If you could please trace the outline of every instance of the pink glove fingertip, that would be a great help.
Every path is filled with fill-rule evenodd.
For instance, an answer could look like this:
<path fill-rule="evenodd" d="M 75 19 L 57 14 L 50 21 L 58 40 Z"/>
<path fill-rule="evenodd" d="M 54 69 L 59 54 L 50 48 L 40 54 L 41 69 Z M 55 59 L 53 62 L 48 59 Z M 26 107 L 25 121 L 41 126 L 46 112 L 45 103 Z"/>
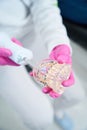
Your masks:
<path fill-rule="evenodd" d="M 15 38 L 11 38 L 12 41 L 17 44 L 21 46 L 22 46 L 22 43 Z"/>
<path fill-rule="evenodd" d="M 12 54 L 12 52 L 8 49 L 4 48 L 0 48 L 0 56 L 7 57 L 11 56 Z"/>
<path fill-rule="evenodd" d="M 71 74 L 68 80 L 65 81 L 61 84 L 65 87 L 68 87 L 74 84 L 75 82 L 75 80 L 73 72 L 71 72 Z"/>
<path fill-rule="evenodd" d="M 46 94 L 50 92 L 51 91 L 53 90 L 49 87 L 47 86 L 43 88 L 42 91 L 42 92 Z"/>
<path fill-rule="evenodd" d="M 52 90 L 49 94 L 52 98 L 57 98 L 61 96 L 62 95 L 57 93 Z"/>
<path fill-rule="evenodd" d="M 33 72 L 30 72 L 29 75 L 33 77 Z"/>
<path fill-rule="evenodd" d="M 4 57 L 0 57 L 0 65 L 7 65 L 16 66 L 20 66 L 8 58 Z"/>

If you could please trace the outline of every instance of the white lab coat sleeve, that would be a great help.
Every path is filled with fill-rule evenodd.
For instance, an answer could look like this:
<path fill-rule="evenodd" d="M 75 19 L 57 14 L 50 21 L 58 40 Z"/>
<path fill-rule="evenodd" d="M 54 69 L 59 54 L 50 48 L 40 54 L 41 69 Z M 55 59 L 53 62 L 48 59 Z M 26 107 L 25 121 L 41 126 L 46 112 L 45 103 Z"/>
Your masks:
<path fill-rule="evenodd" d="M 31 10 L 33 18 L 34 21 L 37 29 L 38 29 L 43 41 L 44 41 L 44 42 L 48 49 L 49 54 L 53 48 L 58 45 L 62 44 L 66 44 L 71 48 L 69 39 L 67 35 L 66 29 L 63 24 L 62 22 L 62 18 L 60 14 L 60 10 L 57 5 L 57 1 L 55 0 L 36 0 L 38 1 L 32 0 L 33 1 L 33 5 Z"/>

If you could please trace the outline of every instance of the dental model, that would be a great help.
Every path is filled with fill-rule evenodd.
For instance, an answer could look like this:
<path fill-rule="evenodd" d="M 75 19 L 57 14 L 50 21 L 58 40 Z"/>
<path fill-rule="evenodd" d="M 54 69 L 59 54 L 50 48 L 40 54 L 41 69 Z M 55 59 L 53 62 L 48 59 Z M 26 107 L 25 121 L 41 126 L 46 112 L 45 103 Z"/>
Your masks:
<path fill-rule="evenodd" d="M 42 61 L 35 69 L 34 67 L 33 73 L 33 77 L 34 75 L 35 80 L 41 83 L 45 86 L 47 86 L 53 89 L 53 91 L 59 94 L 62 94 L 64 92 L 65 88 L 65 87 L 62 86 L 62 82 L 68 79 L 70 75 L 71 71 L 71 65 L 65 64 L 60 64 L 56 61 L 52 60 L 46 60 Z"/>
<path fill-rule="evenodd" d="M 12 51 L 12 56 L 9 57 L 9 58 L 18 64 L 23 65 L 28 64 L 26 63 L 30 63 L 29 62 L 32 58 L 33 56 L 32 51 L 23 47 L 16 44 L 13 43 L 15 42 L 12 42 L 9 36 L 4 33 L 0 33 L 0 47 L 5 48 L 6 48 Z"/>

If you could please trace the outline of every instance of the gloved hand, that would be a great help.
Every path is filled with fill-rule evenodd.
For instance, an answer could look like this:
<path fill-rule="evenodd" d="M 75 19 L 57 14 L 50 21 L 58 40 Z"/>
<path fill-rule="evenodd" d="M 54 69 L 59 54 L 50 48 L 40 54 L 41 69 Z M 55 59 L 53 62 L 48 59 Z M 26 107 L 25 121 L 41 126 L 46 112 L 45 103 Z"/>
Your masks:
<path fill-rule="evenodd" d="M 72 65 L 72 59 L 70 49 L 67 45 L 63 44 L 61 45 L 59 45 L 54 48 L 51 52 L 49 56 L 51 58 L 49 59 L 55 60 L 59 63 L 64 64 L 62 63 L 66 63 Z M 62 95 L 58 95 L 60 94 L 54 92 L 52 89 L 47 86 L 48 87 L 44 87 L 42 90 L 43 92 L 47 94 L 48 93 L 51 97 L 55 98 L 60 96 Z M 63 82 L 62 84 L 64 87 L 68 87 L 74 84 L 75 81 L 74 76 L 72 71 L 69 78 L 69 79 Z"/>
<path fill-rule="evenodd" d="M 51 52 L 49 56 L 49 59 L 55 60 L 59 63 L 63 64 L 64 63 L 72 65 L 72 59 L 70 49 L 67 45 L 63 44 L 61 45 L 59 45 L 54 48 Z M 52 97 L 55 98 L 62 96 L 61 95 L 53 91 L 52 88 L 51 88 L 47 86 L 46 86 L 42 89 L 43 93 L 48 94 Z M 74 78 L 73 72 L 71 72 L 69 79 L 63 82 L 62 84 L 64 87 L 68 87 L 74 84 L 75 81 Z M 33 76 L 33 72 L 31 72 L 30 75 Z"/>
<path fill-rule="evenodd" d="M 12 54 L 11 50 L 4 48 L 0 48 L 0 64 L 1 66 L 5 65 L 18 66 L 20 66 L 14 62 L 10 59 L 9 58 Z M 15 43 L 13 44 L 17 44 L 21 46 L 22 45 L 19 41 L 14 38 L 10 39 Z"/>

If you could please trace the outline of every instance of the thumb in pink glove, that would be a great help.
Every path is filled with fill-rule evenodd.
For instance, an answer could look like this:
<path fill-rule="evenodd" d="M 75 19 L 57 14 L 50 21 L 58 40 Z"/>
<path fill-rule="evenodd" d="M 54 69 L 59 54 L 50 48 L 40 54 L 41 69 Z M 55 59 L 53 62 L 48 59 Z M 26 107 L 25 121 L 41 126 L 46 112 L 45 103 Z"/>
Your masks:
<path fill-rule="evenodd" d="M 12 54 L 12 52 L 8 49 L 4 48 L 0 48 L 0 65 L 3 65 L 1 66 L 5 65 L 18 66 L 20 66 L 14 62 L 10 59 L 9 58 Z M 22 45 L 19 41 L 14 38 L 10 39 L 14 42 L 14 44 Z"/>

